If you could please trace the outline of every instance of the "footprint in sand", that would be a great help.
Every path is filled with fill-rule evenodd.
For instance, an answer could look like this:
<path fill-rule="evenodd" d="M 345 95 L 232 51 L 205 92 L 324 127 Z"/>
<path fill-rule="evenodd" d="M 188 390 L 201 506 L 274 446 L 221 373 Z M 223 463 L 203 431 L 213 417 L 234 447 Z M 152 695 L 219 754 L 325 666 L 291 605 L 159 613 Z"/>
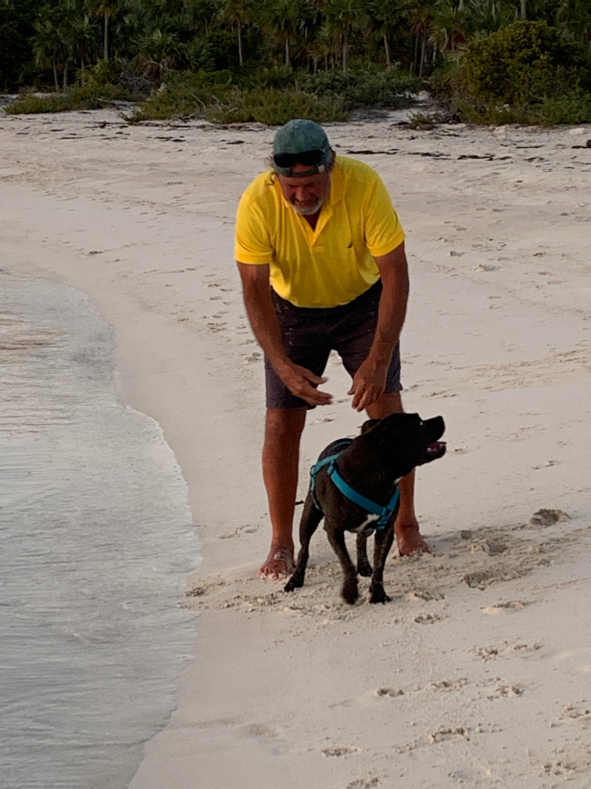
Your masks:
<path fill-rule="evenodd" d="M 469 728 L 461 726 L 460 727 L 450 728 L 439 727 L 439 728 L 429 733 L 427 736 L 428 741 L 433 744 L 456 739 L 462 739 L 469 740 Z"/>
<path fill-rule="evenodd" d="M 321 751 L 323 755 L 331 757 L 335 756 L 339 757 L 348 755 L 359 752 L 360 748 L 350 745 L 346 745 L 342 746 L 332 746 L 324 748 Z"/>
<path fill-rule="evenodd" d="M 371 787 L 377 787 L 381 783 L 379 778 L 375 776 L 369 776 L 357 779 L 347 785 L 346 789 L 371 789 Z"/>
<path fill-rule="evenodd" d="M 549 760 L 540 765 L 540 770 L 543 775 L 563 775 L 575 772 L 576 770 L 576 765 L 558 760 Z"/>
<path fill-rule="evenodd" d="M 258 352 L 255 352 L 245 357 L 242 361 L 243 364 L 247 364 L 259 361 L 262 357 L 262 354 Z"/>
<path fill-rule="evenodd" d="M 413 589 L 405 595 L 407 600 L 420 600 L 424 601 L 441 600 L 445 599 L 445 595 L 437 591 L 431 591 L 424 589 Z"/>
<path fill-rule="evenodd" d="M 548 509 L 542 508 L 535 512 L 529 520 L 529 524 L 533 526 L 543 526 L 545 527 L 553 525 L 559 522 L 563 522 L 570 519 L 567 513 L 559 509 Z"/>
<path fill-rule="evenodd" d="M 418 616 L 414 618 L 415 623 L 427 625 L 425 624 L 433 624 L 436 622 L 441 621 L 445 618 L 443 616 L 436 614 L 426 614 Z"/>
<path fill-rule="evenodd" d="M 475 553 L 482 552 L 490 556 L 494 556 L 502 554 L 508 550 L 508 546 L 503 542 L 498 540 L 484 540 L 486 541 L 475 543 L 470 546 L 470 552 Z"/>
<path fill-rule="evenodd" d="M 560 716 L 562 720 L 572 719 L 576 719 L 582 722 L 587 724 L 591 723 L 591 710 L 587 709 L 580 710 L 575 707 L 570 705 L 564 707 L 561 716 Z"/>
<path fill-rule="evenodd" d="M 542 644 L 536 643 L 531 644 L 519 644 L 511 645 L 505 644 L 500 647 L 484 646 L 486 647 L 474 647 L 473 650 L 476 656 L 484 660 L 490 660 L 505 655 L 514 654 L 520 652 L 525 653 L 537 651 L 542 648 Z"/>
<path fill-rule="evenodd" d="M 228 539 L 240 537 L 242 533 L 255 533 L 259 529 L 256 527 L 254 527 L 250 524 L 245 524 L 237 527 L 231 532 L 225 535 L 221 535 L 219 539 Z"/>
<path fill-rule="evenodd" d="M 380 688 L 375 691 L 376 696 L 381 697 L 398 697 L 404 695 L 404 691 L 399 689 L 395 690 L 391 688 L 383 687 L 385 688 Z"/>
<path fill-rule="evenodd" d="M 524 688 L 520 685 L 515 684 L 513 685 L 507 685 L 499 686 L 492 695 L 486 697 L 490 700 L 494 700 L 502 698 L 512 698 L 521 696 L 524 692 Z"/>
<path fill-rule="evenodd" d="M 467 678 L 462 677 L 454 680 L 444 680 L 437 682 L 430 682 L 426 689 L 436 692 L 441 691 L 456 691 L 462 689 L 468 682 Z"/>
<path fill-rule="evenodd" d="M 529 604 L 523 601 L 515 600 L 517 601 L 510 601 L 502 603 L 498 603 L 492 606 L 485 607 L 481 609 L 483 613 L 491 615 L 501 615 L 511 611 L 517 611 Z"/>

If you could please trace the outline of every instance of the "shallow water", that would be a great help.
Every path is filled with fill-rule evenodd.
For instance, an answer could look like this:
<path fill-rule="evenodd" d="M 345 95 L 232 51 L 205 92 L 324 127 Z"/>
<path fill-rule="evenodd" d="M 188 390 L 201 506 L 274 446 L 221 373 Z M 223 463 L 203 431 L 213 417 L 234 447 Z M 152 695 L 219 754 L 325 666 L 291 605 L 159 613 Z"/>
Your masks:
<path fill-rule="evenodd" d="M 174 705 L 174 682 L 190 658 L 194 629 L 193 615 L 178 606 L 187 573 L 195 566 L 199 548 L 192 527 L 186 483 L 157 423 L 119 402 L 114 380 L 113 331 L 80 291 L 45 280 L 15 277 L 0 271 L 0 705 L 0 783 L 11 789 L 74 787 L 78 789 L 117 789 L 128 785 L 141 757 L 144 743 L 164 724 Z"/>

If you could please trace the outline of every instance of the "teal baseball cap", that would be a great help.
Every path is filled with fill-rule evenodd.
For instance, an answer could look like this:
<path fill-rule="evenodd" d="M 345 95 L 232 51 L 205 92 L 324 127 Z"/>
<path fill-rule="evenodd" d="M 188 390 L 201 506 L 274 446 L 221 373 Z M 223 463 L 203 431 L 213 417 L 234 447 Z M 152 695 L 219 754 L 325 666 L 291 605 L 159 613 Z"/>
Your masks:
<path fill-rule="evenodd" d="M 273 170 L 278 174 L 288 177 L 304 177 L 324 172 L 332 161 L 333 153 L 327 135 L 321 126 L 310 120 L 296 119 L 290 121 L 276 132 L 274 140 L 272 163 Z M 310 167 L 307 171 L 293 173 L 294 164 L 300 164 Z"/>

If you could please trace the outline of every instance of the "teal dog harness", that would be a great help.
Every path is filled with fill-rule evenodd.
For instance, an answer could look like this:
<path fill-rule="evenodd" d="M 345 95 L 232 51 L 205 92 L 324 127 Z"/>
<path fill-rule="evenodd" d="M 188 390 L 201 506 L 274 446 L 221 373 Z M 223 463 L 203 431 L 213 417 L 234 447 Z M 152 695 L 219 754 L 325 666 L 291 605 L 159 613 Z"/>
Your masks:
<path fill-rule="evenodd" d="M 315 493 L 316 476 L 320 470 L 327 467 L 327 473 L 333 483 L 345 497 L 371 514 L 377 517 L 375 524 L 375 529 L 380 530 L 388 526 L 397 506 L 399 498 L 399 491 L 397 486 L 390 500 L 386 506 L 379 505 L 356 491 L 343 479 L 338 470 L 336 462 L 341 453 L 350 445 L 352 439 L 342 439 L 334 443 L 335 452 L 319 461 L 311 468 L 311 491 L 316 508 L 323 512 Z M 368 529 L 361 530 L 361 534 L 370 534 L 375 530 L 371 524 Z"/>

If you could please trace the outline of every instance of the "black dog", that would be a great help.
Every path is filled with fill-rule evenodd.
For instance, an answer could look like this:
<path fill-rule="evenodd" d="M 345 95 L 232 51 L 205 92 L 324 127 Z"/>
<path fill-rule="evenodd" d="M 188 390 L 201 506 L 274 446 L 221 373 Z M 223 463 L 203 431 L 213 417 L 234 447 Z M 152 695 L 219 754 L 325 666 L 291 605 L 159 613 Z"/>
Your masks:
<path fill-rule="evenodd" d="M 390 600 L 383 587 L 383 574 L 385 562 L 394 538 L 394 523 L 398 507 L 398 481 L 418 466 L 430 462 L 445 455 L 446 444 L 439 441 L 445 430 L 444 420 L 440 416 L 424 421 L 416 414 L 394 414 L 383 419 L 368 420 L 363 426 L 361 434 L 352 440 L 344 439 L 331 443 L 321 454 L 318 463 L 312 468 L 312 484 L 306 499 L 300 523 L 300 548 L 295 571 L 285 587 L 286 592 L 303 586 L 309 554 L 309 543 L 323 517 L 328 538 L 341 563 L 344 574 L 342 598 L 351 605 L 358 599 L 357 574 L 371 576 L 370 603 L 384 603 Z M 345 542 L 345 531 L 357 532 L 357 570 L 351 561 Z M 368 536 L 375 531 L 373 572 L 367 558 L 366 544 Z"/>

